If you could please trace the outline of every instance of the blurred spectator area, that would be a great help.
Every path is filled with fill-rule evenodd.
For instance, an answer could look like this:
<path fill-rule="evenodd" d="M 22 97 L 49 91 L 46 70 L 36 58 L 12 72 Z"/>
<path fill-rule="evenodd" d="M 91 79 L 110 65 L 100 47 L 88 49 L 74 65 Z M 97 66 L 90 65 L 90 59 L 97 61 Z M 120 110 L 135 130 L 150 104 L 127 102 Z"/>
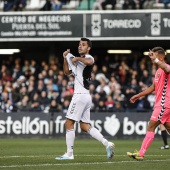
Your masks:
<path fill-rule="evenodd" d="M 38 10 L 44 6 L 46 2 L 46 0 L 27 0 L 28 2 L 27 1 L 28 5 L 26 6 L 26 10 Z M 65 10 L 76 9 L 79 5 L 79 0 L 70 0 L 67 4 L 62 6 L 62 9 Z"/>
<path fill-rule="evenodd" d="M 25 8 L 26 11 L 38 11 L 45 5 L 46 1 L 47 0 L 27 0 L 27 4 Z M 65 10 L 69 10 L 73 9 L 71 10 L 77 9 L 80 3 L 80 0 L 71 0 L 65 5 L 63 5 L 62 9 Z M 5 1 L 4 0 L 0 0 L 0 11 L 3 11 L 4 3 Z"/>
<path fill-rule="evenodd" d="M 44 3 L 45 5 L 46 0 L 27 0 L 27 3 L 26 10 L 30 11 L 28 10 L 39 10 L 42 6 L 43 8 Z"/>
<path fill-rule="evenodd" d="M 156 9 L 164 9 L 165 7 L 163 2 L 166 2 L 164 3 L 169 2 L 167 5 L 168 8 L 170 8 L 170 0 L 164 0 L 166 1 L 160 0 L 156 0 L 154 4 L 153 3 L 153 8 Z"/>
<path fill-rule="evenodd" d="M 67 2 L 68 3 L 62 6 L 62 10 L 92 10 L 93 8 L 93 4 L 98 0 L 71 0 Z M 45 5 L 46 1 L 47 0 L 27 0 L 27 4 L 24 10 L 29 11 L 38 11 Z M 144 3 L 144 9 L 162 9 L 166 8 L 164 6 L 163 0 L 145 0 Z M 126 0 L 116 0 L 115 10 L 119 10 L 123 9 L 123 5 L 125 1 Z M 0 11 L 3 11 L 4 3 L 5 2 L 4 0 L 0 0 Z M 106 5 L 106 10 L 110 10 L 112 9 L 112 5 L 111 4 L 107 4 L 109 5 Z M 139 4 L 140 0 L 135 0 L 136 6 L 137 4 L 137 9 L 139 9 Z M 170 3 L 169 4 L 168 2 L 167 7 L 170 8 Z"/>
<path fill-rule="evenodd" d="M 92 10 L 93 8 L 93 4 L 98 0 L 81 0 L 80 3 L 79 7 L 76 9 L 81 10 Z M 122 9 L 122 6 L 124 2 L 124 0 L 117 0 L 116 4 L 115 9 Z M 106 4 L 106 9 L 109 10 L 111 10 L 112 6 L 113 5 L 108 4 L 107 6 Z"/>

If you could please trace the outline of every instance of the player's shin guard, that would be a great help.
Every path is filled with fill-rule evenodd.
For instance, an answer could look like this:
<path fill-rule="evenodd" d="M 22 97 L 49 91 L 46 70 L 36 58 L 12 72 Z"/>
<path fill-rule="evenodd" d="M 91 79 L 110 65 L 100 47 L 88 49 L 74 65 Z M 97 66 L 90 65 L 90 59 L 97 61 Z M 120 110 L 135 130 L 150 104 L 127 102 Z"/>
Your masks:
<path fill-rule="evenodd" d="M 139 152 L 140 156 L 144 157 L 145 153 L 154 139 L 154 132 L 152 132 L 148 131 L 146 134 L 146 135 L 143 141 Z"/>

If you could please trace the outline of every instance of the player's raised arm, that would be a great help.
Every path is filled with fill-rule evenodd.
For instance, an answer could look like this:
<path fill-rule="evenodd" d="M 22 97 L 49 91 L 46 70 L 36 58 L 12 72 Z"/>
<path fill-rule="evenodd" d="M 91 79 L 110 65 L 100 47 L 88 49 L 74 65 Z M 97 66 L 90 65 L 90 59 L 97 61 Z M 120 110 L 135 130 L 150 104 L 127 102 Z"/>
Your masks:
<path fill-rule="evenodd" d="M 70 70 L 69 71 L 68 61 L 67 63 L 66 57 L 69 52 L 70 54 L 70 49 L 67 49 L 63 54 L 64 61 L 63 66 L 63 70 L 65 75 L 69 75 L 73 72 Z"/>
<path fill-rule="evenodd" d="M 163 69 L 165 73 L 168 74 L 170 73 L 170 67 L 167 67 L 169 66 L 165 63 L 164 58 L 165 60 L 165 54 L 164 50 L 160 47 L 160 49 L 156 49 L 154 52 L 154 49 L 150 50 L 149 49 L 149 53 L 148 55 L 154 64 L 155 63 L 157 66 L 158 64 L 158 67 L 162 69 L 162 71 Z"/>

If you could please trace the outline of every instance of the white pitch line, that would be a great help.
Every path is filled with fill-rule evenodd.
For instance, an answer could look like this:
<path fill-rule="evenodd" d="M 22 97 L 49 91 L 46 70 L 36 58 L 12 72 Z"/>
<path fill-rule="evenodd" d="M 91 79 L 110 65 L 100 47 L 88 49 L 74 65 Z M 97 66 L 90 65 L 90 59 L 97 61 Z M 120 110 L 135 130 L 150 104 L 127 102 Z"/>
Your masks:
<path fill-rule="evenodd" d="M 109 162 L 101 162 L 85 163 L 72 163 L 60 164 L 62 163 L 58 164 L 36 164 L 32 165 L 34 164 L 19 165 L 14 165 L 4 166 L 0 166 L 0 168 L 14 168 L 29 167 L 35 167 L 50 166 L 62 166 L 60 165 L 65 166 L 71 166 L 69 165 L 73 166 L 82 165 L 80 166 L 85 165 L 93 165 L 108 164 L 115 164 L 130 163 L 138 163 L 142 161 L 137 161 L 133 160 L 135 161 L 125 161 Z M 165 159 L 167 160 L 147 160 L 144 162 L 169 162 L 170 160 L 170 159 Z"/>
<path fill-rule="evenodd" d="M 4 159 L 8 158 L 6 159 L 11 158 L 22 158 L 20 157 L 25 158 L 29 158 L 44 157 L 56 157 L 56 155 L 40 155 L 34 156 L 36 155 L 23 156 L 25 155 L 21 156 L 19 155 L 15 155 L 13 156 L 0 156 L 0 159 Z M 73 155 L 76 157 L 104 157 L 107 155 Z M 154 157 L 161 156 L 167 156 L 165 157 L 169 156 L 170 156 L 170 155 L 147 155 L 144 157 L 150 156 Z M 115 155 L 115 157 L 124 157 L 125 156 L 126 158 L 127 155 Z"/>

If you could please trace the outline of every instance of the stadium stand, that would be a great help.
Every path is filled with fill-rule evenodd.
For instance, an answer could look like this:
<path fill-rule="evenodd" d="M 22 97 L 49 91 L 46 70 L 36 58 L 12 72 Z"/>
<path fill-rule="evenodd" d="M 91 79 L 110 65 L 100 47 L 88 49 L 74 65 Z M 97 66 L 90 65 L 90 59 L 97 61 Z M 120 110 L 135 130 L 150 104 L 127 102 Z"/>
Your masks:
<path fill-rule="evenodd" d="M 26 10 L 38 10 L 43 7 L 46 2 L 46 0 L 35 0 L 37 1 L 33 0 L 29 0 L 28 3 L 27 7 L 26 5 Z M 79 1 L 75 0 L 70 0 L 67 4 L 62 6 L 62 9 L 65 10 L 72 10 L 76 9 L 79 5 Z"/>
<path fill-rule="evenodd" d="M 93 9 L 93 5 L 96 0 L 71 0 L 67 2 L 67 4 L 62 6 L 62 10 L 91 10 Z M 27 0 L 27 4 L 25 8 L 26 11 L 38 11 L 43 7 L 46 2 L 46 0 Z M 164 3 L 159 0 L 153 0 L 153 2 L 151 1 L 146 0 L 144 3 L 143 9 L 165 9 Z M 115 10 L 119 10 L 123 9 L 123 5 L 125 0 L 117 0 L 115 7 Z M 3 11 L 4 3 L 4 1 L 0 1 L 0 11 Z M 106 7 L 106 10 L 111 10 L 112 7 L 109 3 Z M 137 1 L 136 6 L 138 10 L 139 8 L 139 4 Z M 167 8 L 170 8 L 170 2 L 168 5 L 167 3 Z"/>
<path fill-rule="evenodd" d="M 49 112 L 54 99 L 56 103 L 55 109 L 60 111 L 65 109 L 65 101 L 69 103 L 74 91 L 73 83 L 74 77 L 72 76 L 68 77 L 63 75 L 62 67 L 59 63 L 57 58 L 52 59 L 48 62 L 43 61 L 39 62 L 33 59 L 29 60 L 18 57 L 10 56 L 3 59 L 2 58 L 0 70 L 0 112 L 5 112 L 32 111 Z M 118 61 L 113 57 L 109 58 L 106 56 L 95 56 L 97 63 L 93 69 L 93 74 L 90 88 L 90 92 L 93 102 L 92 111 L 124 111 L 128 112 L 135 111 L 147 111 L 152 109 L 151 100 L 152 96 L 149 96 L 140 100 L 134 105 L 130 105 L 128 101 L 130 96 L 144 89 L 150 85 L 153 76 L 154 70 L 148 60 L 140 56 L 134 62 L 133 56 L 124 56 L 124 60 L 120 57 Z"/>
<path fill-rule="evenodd" d="M 46 1 L 47 0 L 27 0 L 27 4 L 25 8 L 26 11 L 38 11 L 45 5 Z M 80 2 L 76 0 L 71 0 L 65 5 L 63 5 L 62 9 L 65 10 L 73 10 L 77 9 L 77 6 L 78 8 Z M 4 1 L 0 1 L 0 11 L 3 11 L 4 3 Z"/>

